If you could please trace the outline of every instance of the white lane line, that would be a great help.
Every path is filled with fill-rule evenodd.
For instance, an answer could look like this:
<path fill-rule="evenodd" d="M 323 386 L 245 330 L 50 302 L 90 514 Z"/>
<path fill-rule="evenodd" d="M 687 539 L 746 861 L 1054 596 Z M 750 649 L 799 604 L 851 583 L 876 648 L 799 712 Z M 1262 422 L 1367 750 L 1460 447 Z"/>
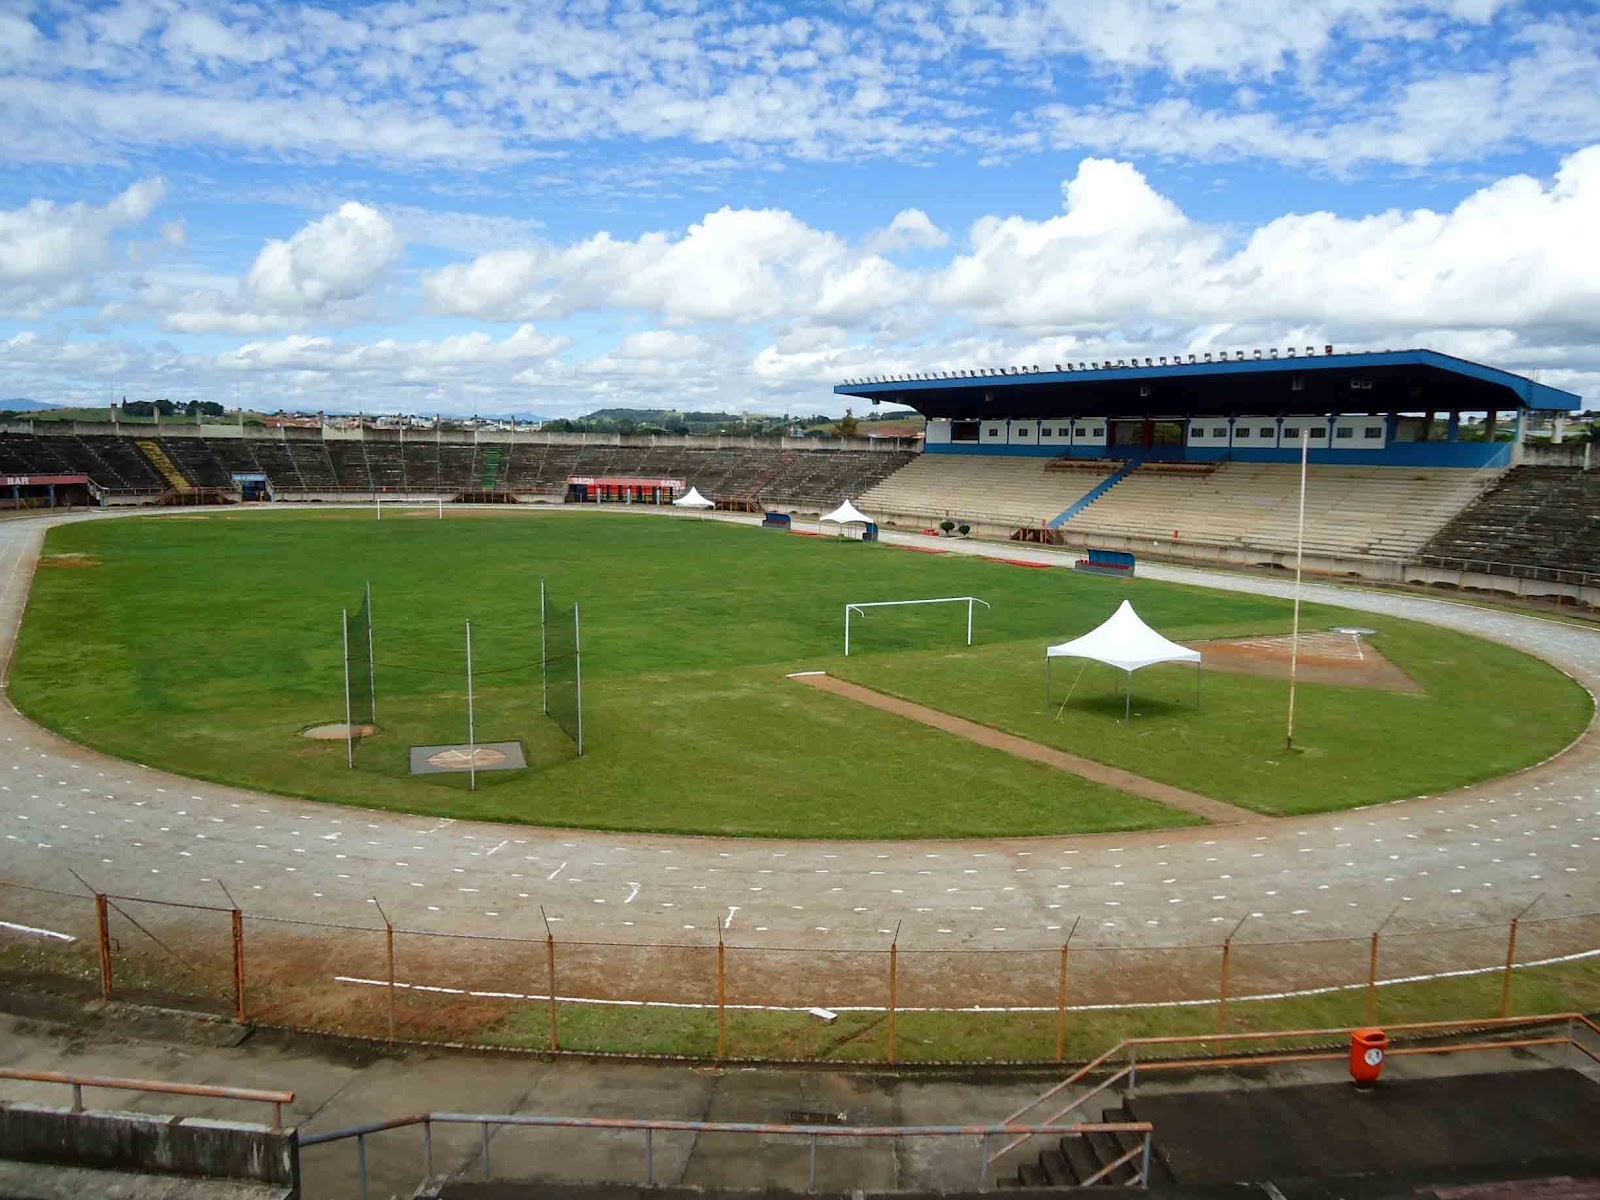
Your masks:
<path fill-rule="evenodd" d="M 598 1006 L 655 1009 L 709 1010 L 719 1007 L 716 1003 L 618 999 L 557 995 L 557 1002 Z M 398 989 L 480 998 L 549 1001 L 549 994 L 485 991 L 397 981 L 392 985 Z M 1068 1011 L 1079 1012 L 1202 1007 L 1218 1003 L 1213 997 L 1204 999 L 1068 1006 Z M 1056 1006 L 992 1006 L 976 1005 L 951 1007 L 925 1006 L 900 1006 L 898 1012 L 1043 1013 L 1060 1011 Z M 1369 986 L 1364 982 L 1284 992 L 1238 996 L 1230 999 L 1243 1002 L 1281 1000 L 1360 990 Z M 1503 963 L 1490 966 L 1379 980 L 1377 987 L 1498 973 L 1505 969 Z M 1600 948 L 1516 964 L 1516 970 L 1573 962 L 1600 956 Z M 776 1005 L 726 1004 L 726 1008 L 747 1011 L 786 1012 L 809 1012 L 811 1005 Z M 388 988 L 389 980 L 334 975 L 333 981 L 353 985 Z M 827 1007 L 836 1012 L 882 1013 L 888 1010 L 884 1006 L 831 1004 Z"/>
<path fill-rule="evenodd" d="M 629 881 L 628 885 L 631 890 L 623 902 L 625 904 L 631 904 L 640 892 L 641 883 Z"/>
<path fill-rule="evenodd" d="M 67 942 L 73 942 L 77 940 L 74 936 L 56 931 L 0 920 L 0 928 L 8 929 L 16 932 L 59 940 Z"/>
<path fill-rule="evenodd" d="M 509 844 L 509 839 L 505 839 L 484 853 L 484 857 L 492 856 L 496 852 Z"/>
<path fill-rule="evenodd" d="M 730 905 L 723 926 L 725 930 L 731 929 L 735 914 L 741 910 L 739 906 Z"/>
<path fill-rule="evenodd" d="M 554 881 L 565 869 L 568 863 L 563 861 L 556 869 L 547 876 L 547 881 Z"/>

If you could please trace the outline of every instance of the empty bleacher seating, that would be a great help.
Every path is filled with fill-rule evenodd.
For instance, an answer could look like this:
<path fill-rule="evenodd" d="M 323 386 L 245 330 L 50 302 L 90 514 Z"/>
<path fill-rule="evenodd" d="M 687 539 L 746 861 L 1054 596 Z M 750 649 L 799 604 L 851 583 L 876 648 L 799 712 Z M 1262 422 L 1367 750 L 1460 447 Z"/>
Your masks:
<path fill-rule="evenodd" d="M 1298 465 L 1231 462 L 1176 470 L 1162 463 L 1136 469 L 1061 526 L 1068 535 L 1101 535 L 1291 552 L 1296 544 L 1299 479 Z M 1487 477 L 1478 470 L 1314 465 L 1308 471 L 1305 546 L 1313 554 L 1400 558 L 1412 555 L 1482 489 Z M 1068 472 L 1038 458 L 925 454 L 862 496 L 865 511 L 888 516 L 965 519 L 988 524 L 1037 525 L 1055 520 L 1112 473 L 1115 462 Z"/>
<path fill-rule="evenodd" d="M 922 519 L 962 518 L 992 525 L 1036 526 L 1051 522 L 1110 475 L 1120 464 L 1103 460 L 1095 467 L 1072 471 L 1052 470 L 1049 459 L 951 454 L 923 454 L 864 493 L 858 504 L 872 515 L 911 517 Z"/>
<path fill-rule="evenodd" d="M 1451 520 L 1423 549 L 1423 560 L 1453 565 L 1462 559 L 1492 573 L 1507 573 L 1507 569 L 1529 568 L 1600 573 L 1600 473 L 1561 467 L 1519 466 L 1502 477 L 1495 486 Z"/>

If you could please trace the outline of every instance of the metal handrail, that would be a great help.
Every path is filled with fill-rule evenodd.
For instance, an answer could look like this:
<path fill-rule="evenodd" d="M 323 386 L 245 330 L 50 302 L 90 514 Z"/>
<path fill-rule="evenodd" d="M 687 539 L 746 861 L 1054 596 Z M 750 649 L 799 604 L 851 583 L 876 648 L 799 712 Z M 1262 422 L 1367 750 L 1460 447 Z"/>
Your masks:
<path fill-rule="evenodd" d="M 1124 1054 L 1129 1062 L 1072 1103 L 1052 1114 L 1048 1121 L 1056 1121 L 1119 1081 L 1129 1079 L 1129 1095 L 1136 1084 L 1138 1071 L 1185 1070 L 1238 1065 L 1306 1061 L 1334 1061 L 1344 1058 L 1345 1052 L 1282 1052 L 1201 1059 L 1183 1058 L 1160 1061 L 1140 1061 L 1139 1048 L 1216 1043 L 1256 1043 L 1298 1038 L 1346 1037 L 1362 1026 L 1126 1038 L 1003 1119 L 1002 1125 L 1011 1126 L 1029 1112 Z M 1565 1022 L 1565 1033 L 1546 1037 L 1395 1048 L 1388 1051 L 1392 1056 L 1455 1053 L 1479 1050 L 1568 1045 L 1600 1063 L 1600 1055 L 1575 1039 L 1575 1027 L 1581 1025 L 1600 1035 L 1600 1025 L 1582 1013 L 1571 1012 L 1528 1016 L 1475 1018 L 1391 1024 L 1382 1027 L 1390 1034 L 1421 1033 L 1471 1029 L 1533 1027 Z M 1033 1135 L 1024 1133 L 1007 1142 L 990 1157 L 991 1163 L 1030 1140 Z"/>
<path fill-rule="evenodd" d="M 72 1090 L 72 1113 L 84 1112 L 82 1090 L 89 1087 L 267 1103 L 273 1106 L 273 1129 L 282 1130 L 282 1107 L 294 1101 L 295 1092 L 213 1085 L 193 1084 L 11 1068 L 0 1068 L 0 1079 L 68 1085 Z"/>
<path fill-rule="evenodd" d="M 1066 1125 L 1043 1123 L 1018 1127 L 1006 1124 L 962 1125 L 854 1126 L 698 1121 L 694 1120 L 549 1116 L 529 1114 L 485 1114 L 434 1112 L 400 1117 L 317 1134 L 298 1133 L 297 1142 L 301 1149 L 353 1139 L 357 1141 L 359 1197 L 366 1200 L 368 1187 L 365 1138 L 391 1130 L 419 1125 L 423 1128 L 423 1165 L 425 1177 L 433 1177 L 432 1130 L 433 1124 L 478 1124 L 482 1131 L 480 1157 L 482 1178 L 490 1175 L 490 1127 L 576 1128 L 613 1131 L 628 1130 L 645 1134 L 646 1186 L 655 1187 L 654 1136 L 657 1132 L 807 1137 L 810 1141 L 808 1192 L 816 1193 L 816 1152 L 820 1138 L 976 1137 L 980 1148 L 978 1190 L 987 1191 L 993 1158 L 988 1151 L 990 1138 L 1007 1134 L 1082 1136 L 1093 1133 L 1138 1135 L 1141 1143 L 1093 1177 L 1097 1180 L 1113 1169 L 1141 1156 L 1139 1172 L 1129 1185 L 1147 1186 L 1154 1128 L 1150 1122 L 1103 1122 Z"/>

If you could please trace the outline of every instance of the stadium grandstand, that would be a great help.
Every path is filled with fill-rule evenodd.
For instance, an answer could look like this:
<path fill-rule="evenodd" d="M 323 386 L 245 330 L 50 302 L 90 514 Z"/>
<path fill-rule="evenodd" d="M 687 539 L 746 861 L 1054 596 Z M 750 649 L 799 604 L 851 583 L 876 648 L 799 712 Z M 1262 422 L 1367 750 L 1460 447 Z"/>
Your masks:
<path fill-rule="evenodd" d="M 986 534 L 1047 543 L 1142 551 L 1195 560 L 1281 565 L 1296 549 L 1302 435 L 1308 446 L 1304 549 L 1312 568 L 1367 577 L 1472 585 L 1465 575 L 1498 575 L 1570 585 L 1592 602 L 1600 576 L 1600 545 L 1593 480 L 1581 468 L 1523 467 L 1528 418 L 1574 411 L 1580 397 L 1521 376 L 1428 350 L 1340 353 L 1298 350 L 1067 363 L 846 381 L 833 389 L 840 395 L 911 407 L 927 418 L 925 454 L 863 493 L 861 507 L 886 522 L 924 526 L 955 518 Z"/>
<path fill-rule="evenodd" d="M 859 493 L 909 463 L 911 440 L 812 440 L 505 432 L 300 429 L 197 425 L 140 426 L 24 421 L 0 425 L 0 506 L 190 504 L 244 501 L 322 501 L 424 498 L 460 502 L 599 501 L 664 504 L 694 486 L 725 510 L 757 511 L 764 507 L 818 509 Z"/>

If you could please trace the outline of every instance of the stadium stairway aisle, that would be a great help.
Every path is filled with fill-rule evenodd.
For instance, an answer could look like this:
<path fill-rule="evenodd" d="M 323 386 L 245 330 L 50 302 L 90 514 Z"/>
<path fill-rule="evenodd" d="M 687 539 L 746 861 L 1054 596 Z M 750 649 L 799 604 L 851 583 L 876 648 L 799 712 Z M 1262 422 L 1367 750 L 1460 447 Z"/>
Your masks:
<path fill-rule="evenodd" d="M 162 447 L 155 441 L 142 439 L 136 443 L 138 447 L 167 484 L 180 494 L 186 494 L 194 491 L 194 487 L 178 468 Z"/>

